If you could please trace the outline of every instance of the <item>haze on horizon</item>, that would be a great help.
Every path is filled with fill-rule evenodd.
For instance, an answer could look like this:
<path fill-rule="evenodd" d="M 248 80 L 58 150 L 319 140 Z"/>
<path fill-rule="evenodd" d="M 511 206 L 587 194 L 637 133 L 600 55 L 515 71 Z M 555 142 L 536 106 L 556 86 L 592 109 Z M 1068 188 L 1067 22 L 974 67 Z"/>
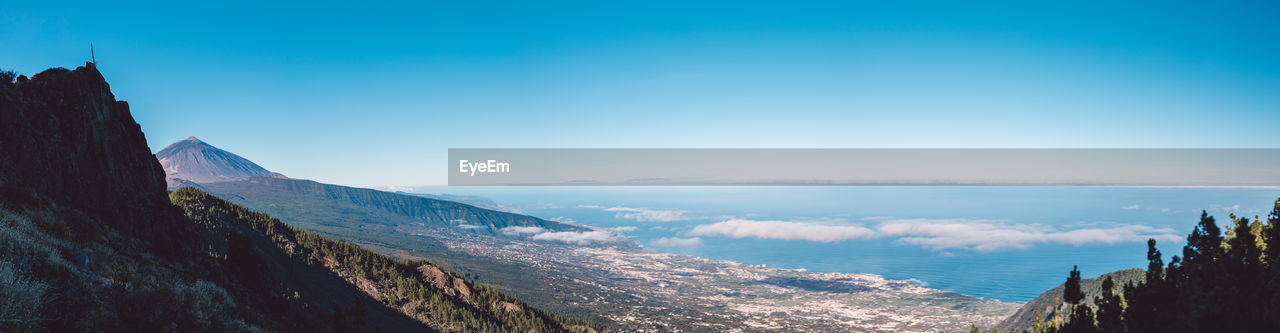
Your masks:
<path fill-rule="evenodd" d="M 358 186 L 445 184 L 447 148 L 598 147 L 891 147 L 1093 147 L 1275 148 L 1280 134 L 1280 21 L 1272 19 L 1280 4 L 1260 2 L 1170 3 L 895 3 L 891 4 L 672 2 L 634 4 L 567 2 L 548 5 L 519 2 L 479 5 L 426 2 L 362 4 L 300 2 L 278 3 L 191 4 L 164 2 L 126 4 L 25 2 L 8 4 L 0 16 L 0 68 L 30 75 L 50 67 L 75 67 L 87 60 L 90 41 L 117 98 L 129 102 L 154 151 L 192 135 L 291 177 Z"/>

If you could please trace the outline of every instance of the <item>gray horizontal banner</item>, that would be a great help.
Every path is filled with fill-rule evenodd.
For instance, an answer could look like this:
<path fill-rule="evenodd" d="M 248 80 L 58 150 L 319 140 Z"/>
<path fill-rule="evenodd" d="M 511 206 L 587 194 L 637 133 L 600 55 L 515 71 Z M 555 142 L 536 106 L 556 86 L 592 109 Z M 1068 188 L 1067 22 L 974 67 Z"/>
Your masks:
<path fill-rule="evenodd" d="M 1280 149 L 487 149 L 449 149 L 449 185 L 874 185 L 1176 185 L 1201 186 L 1280 186 Z"/>

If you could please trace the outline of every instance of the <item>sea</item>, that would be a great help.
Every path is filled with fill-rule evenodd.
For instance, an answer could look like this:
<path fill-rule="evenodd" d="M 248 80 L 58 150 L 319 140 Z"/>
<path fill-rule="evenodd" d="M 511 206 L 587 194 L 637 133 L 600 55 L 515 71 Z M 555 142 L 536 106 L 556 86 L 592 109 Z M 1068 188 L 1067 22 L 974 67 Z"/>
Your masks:
<path fill-rule="evenodd" d="M 1166 259 L 1181 252 L 1187 234 L 1193 230 L 1203 211 L 1215 217 L 1225 232 L 1231 215 L 1266 218 L 1280 194 L 1278 187 L 972 186 L 455 186 L 415 188 L 415 192 L 486 197 L 509 210 L 541 218 L 608 229 L 651 250 L 772 267 L 820 272 L 867 273 L 991 300 L 1026 302 L 1065 281 L 1071 268 L 1078 267 L 1086 278 L 1125 268 L 1146 268 L 1147 239 L 1154 238 Z"/>

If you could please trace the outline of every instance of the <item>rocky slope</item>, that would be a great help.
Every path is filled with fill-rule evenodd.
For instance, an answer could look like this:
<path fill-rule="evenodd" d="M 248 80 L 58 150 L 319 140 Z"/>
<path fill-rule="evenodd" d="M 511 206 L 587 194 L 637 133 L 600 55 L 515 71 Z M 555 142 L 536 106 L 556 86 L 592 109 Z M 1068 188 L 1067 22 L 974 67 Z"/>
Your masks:
<path fill-rule="evenodd" d="M 161 150 L 155 154 L 166 174 L 166 180 L 172 185 L 182 180 L 199 183 L 244 180 L 253 177 L 286 178 L 284 175 L 269 171 L 254 163 L 237 155 L 215 147 L 193 137 L 188 137 Z"/>

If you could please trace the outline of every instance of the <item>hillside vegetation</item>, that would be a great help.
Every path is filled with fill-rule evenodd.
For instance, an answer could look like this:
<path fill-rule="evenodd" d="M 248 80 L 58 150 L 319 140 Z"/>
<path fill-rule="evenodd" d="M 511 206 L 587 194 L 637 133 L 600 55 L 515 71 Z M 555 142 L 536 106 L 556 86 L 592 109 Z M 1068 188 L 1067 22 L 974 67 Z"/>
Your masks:
<path fill-rule="evenodd" d="M 1002 329 L 1030 328 L 1038 321 L 1044 323 L 1053 322 L 1055 318 L 1066 318 L 1072 308 L 1062 299 L 1066 284 L 1064 283 L 1043 293 L 1025 304 L 1011 316 L 1000 323 L 996 327 Z M 1104 274 L 1096 278 L 1080 280 L 1081 291 L 1085 294 L 1085 304 L 1096 307 L 1095 298 L 1103 295 L 1103 282 L 1110 277 L 1121 289 L 1126 284 L 1143 282 L 1145 278 L 1145 271 L 1141 269 L 1126 269 Z"/>
<path fill-rule="evenodd" d="M 1174 255 L 1166 265 L 1154 239 L 1148 241 L 1148 267 L 1142 279 L 1122 285 L 1114 279 L 1104 278 L 1101 293 L 1088 303 L 1078 269 L 1071 271 L 1060 295 L 1069 310 L 1058 314 L 1055 321 L 1034 323 L 1028 330 L 1035 332 L 1274 332 L 1280 323 L 1280 262 L 1280 199 L 1263 223 L 1262 218 L 1251 219 L 1231 215 L 1225 235 L 1214 217 L 1203 212 L 1195 230 L 1189 234 L 1180 255 Z"/>
<path fill-rule="evenodd" d="M 349 241 L 380 253 L 400 258 L 423 259 L 494 287 L 542 309 L 565 315 L 588 319 L 611 328 L 612 323 L 598 311 L 577 303 L 585 296 L 614 298 L 623 296 L 596 285 L 583 282 L 582 272 L 543 269 L 536 266 L 460 251 L 444 245 L 437 237 L 450 237 L 449 231 L 505 237 L 499 230 L 511 226 L 538 227 L 556 231 L 587 231 L 584 227 L 545 220 L 530 216 L 479 208 L 470 205 L 410 195 L 334 185 L 299 179 L 252 178 L 248 180 L 197 184 L 188 185 L 252 210 L 266 213 L 298 229 L 317 233 L 327 237 Z M 630 241 L 609 246 L 637 247 Z M 483 228 L 463 229 L 458 227 L 461 223 Z M 424 237 L 421 233 L 439 236 Z"/>
<path fill-rule="evenodd" d="M 595 331 L 590 323 L 556 316 L 530 307 L 489 287 L 477 284 L 426 261 L 395 260 L 344 241 L 333 241 L 311 232 L 299 231 L 265 214 L 253 212 L 192 188 L 183 188 L 171 193 L 173 203 L 182 208 L 191 220 L 205 227 L 212 239 L 207 251 L 212 255 L 233 258 L 236 237 L 226 237 L 236 233 L 238 228 L 246 228 L 266 236 L 277 249 L 287 254 L 294 261 L 305 262 L 307 266 L 331 271 L 389 307 L 397 309 L 440 330 L 471 332 L 506 332 Z"/>

